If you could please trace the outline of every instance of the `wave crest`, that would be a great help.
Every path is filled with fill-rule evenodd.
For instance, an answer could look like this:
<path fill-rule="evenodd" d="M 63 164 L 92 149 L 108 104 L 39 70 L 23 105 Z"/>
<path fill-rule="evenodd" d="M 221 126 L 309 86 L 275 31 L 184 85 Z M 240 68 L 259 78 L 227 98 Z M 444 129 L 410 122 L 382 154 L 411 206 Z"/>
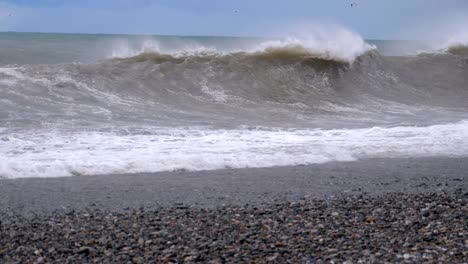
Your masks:
<path fill-rule="evenodd" d="M 320 59 L 337 61 L 342 62 L 353 63 L 355 59 L 369 51 L 376 49 L 376 47 L 365 42 L 359 35 L 347 31 L 333 39 L 328 39 L 324 37 L 317 37 L 317 36 L 301 38 L 288 38 L 284 40 L 276 41 L 271 41 L 262 43 L 253 51 L 256 52 L 265 53 L 286 54 L 298 56 L 303 56 L 316 58 Z"/>
<path fill-rule="evenodd" d="M 315 59 L 340 63 L 347 63 L 351 64 L 359 57 L 370 51 L 371 49 L 367 50 L 347 56 L 340 56 L 331 51 L 319 51 L 313 50 L 301 45 L 285 45 L 283 46 L 274 46 L 266 47 L 262 50 L 252 51 L 241 51 L 225 52 L 215 51 L 199 50 L 195 51 L 191 50 L 187 50 L 171 53 L 165 53 L 158 51 L 147 51 L 128 57 L 117 57 L 117 59 L 136 61 L 149 61 L 160 62 L 169 61 L 182 62 L 187 59 L 204 59 L 227 58 L 251 59 L 270 60 L 299 61 L 311 59 Z"/>
<path fill-rule="evenodd" d="M 298 59 L 311 58 L 348 63 L 352 64 L 358 57 L 377 48 L 373 45 L 367 43 L 357 34 L 343 29 L 341 30 L 336 30 L 331 33 L 322 30 L 309 35 L 305 35 L 301 37 L 292 37 L 276 40 L 257 41 L 248 45 L 241 45 L 238 47 L 230 48 L 210 46 L 192 42 L 183 44 L 176 47 L 165 47 L 156 40 L 148 40 L 143 42 L 137 47 L 132 47 L 120 44 L 116 49 L 112 51 L 110 57 L 123 59 L 127 58 L 148 59 L 167 59 L 171 58 L 176 59 L 191 57 L 230 56 L 241 56 L 254 57 L 266 59 Z"/>
<path fill-rule="evenodd" d="M 187 52 L 172 54 L 157 52 L 144 52 L 132 57 L 122 58 L 114 58 L 119 60 L 136 62 L 151 61 L 157 63 L 161 63 L 170 61 L 176 63 L 181 63 L 187 60 L 203 61 L 206 60 L 241 59 L 250 60 L 248 59 L 263 61 L 283 61 L 288 62 L 313 60 L 314 61 L 325 61 L 333 63 L 346 64 L 352 64 L 355 59 L 351 61 L 343 58 L 336 57 L 329 53 L 319 53 L 307 50 L 304 46 L 290 46 L 288 47 L 274 47 L 268 48 L 263 51 L 253 52 L 246 52 L 242 51 L 229 53 L 217 52 L 201 52 L 191 53 Z"/>
<path fill-rule="evenodd" d="M 459 22 L 454 26 L 452 26 L 451 32 L 446 36 L 444 41 L 441 46 L 440 44 L 438 49 L 451 54 L 458 55 L 468 55 L 468 31 L 467 27 L 468 23 L 468 19 L 464 21 Z"/>
<path fill-rule="evenodd" d="M 456 55 L 467 55 L 468 57 L 468 45 L 456 45 L 449 47 L 447 50 L 448 53 Z"/>

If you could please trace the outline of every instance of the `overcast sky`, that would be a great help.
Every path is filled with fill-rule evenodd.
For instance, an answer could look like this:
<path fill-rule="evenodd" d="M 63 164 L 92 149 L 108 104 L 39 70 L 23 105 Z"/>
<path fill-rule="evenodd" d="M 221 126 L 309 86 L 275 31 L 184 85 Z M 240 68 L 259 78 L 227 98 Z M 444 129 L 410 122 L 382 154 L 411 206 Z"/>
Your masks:
<path fill-rule="evenodd" d="M 282 34 L 287 35 L 288 30 L 306 30 L 308 24 L 335 24 L 342 25 L 355 31 L 367 38 L 387 39 L 400 37 L 402 33 L 418 27 L 428 27 L 428 23 L 466 16 L 468 12 L 468 0 L 300 0 L 10 0 L 4 1 L 0 0 L 0 31 L 54 32 L 87 33 L 123 33 L 146 34 L 191 35 L 230 35 L 269 36 Z M 352 2 L 358 3 L 356 7 L 350 7 Z"/>

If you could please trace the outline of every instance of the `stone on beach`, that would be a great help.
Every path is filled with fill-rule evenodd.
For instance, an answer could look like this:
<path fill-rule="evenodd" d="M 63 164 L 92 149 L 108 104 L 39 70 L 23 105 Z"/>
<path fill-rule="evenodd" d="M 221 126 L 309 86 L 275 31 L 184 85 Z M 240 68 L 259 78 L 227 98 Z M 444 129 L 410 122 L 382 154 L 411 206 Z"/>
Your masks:
<path fill-rule="evenodd" d="M 121 262 L 144 263 L 153 261 L 171 263 L 190 262 L 219 263 L 246 262 L 266 263 L 271 262 L 313 263 L 338 262 L 342 263 L 373 262 L 429 262 L 462 263 L 468 261 L 467 248 L 468 230 L 466 222 L 468 193 L 459 191 L 418 194 L 388 194 L 380 196 L 352 196 L 326 200 L 304 200 L 300 202 L 263 205 L 225 206 L 212 209 L 175 206 L 151 210 L 140 209 L 117 212 L 99 210 L 95 208 L 80 212 L 74 211 L 68 212 L 58 211 L 52 214 L 27 218 L 12 218 L 3 223 L 0 233 L 0 262 L 11 263 L 24 262 L 47 263 L 86 262 L 109 263 Z"/>

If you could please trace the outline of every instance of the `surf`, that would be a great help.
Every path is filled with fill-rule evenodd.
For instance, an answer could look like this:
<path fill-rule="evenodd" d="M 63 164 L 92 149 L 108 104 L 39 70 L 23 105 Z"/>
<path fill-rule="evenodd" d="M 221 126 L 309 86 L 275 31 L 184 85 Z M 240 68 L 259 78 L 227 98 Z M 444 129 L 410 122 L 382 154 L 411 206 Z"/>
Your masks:
<path fill-rule="evenodd" d="M 2 178 L 65 176 L 186 170 L 282 166 L 340 161 L 351 161 L 375 157 L 468 156 L 467 149 L 468 91 L 466 87 L 467 58 L 462 45 L 452 51 L 405 55 L 385 52 L 408 42 L 373 42 L 364 40 L 355 33 L 344 31 L 329 35 L 314 34 L 274 39 L 203 37 L 94 36 L 40 36 L 39 44 L 19 54 L 12 52 L 0 57 L 0 172 Z M 51 39 L 58 41 L 57 52 L 48 54 L 42 49 L 50 44 Z M 14 33 L 9 40 L 19 47 L 26 44 Z M 38 35 L 32 33 L 29 38 L 38 40 Z"/>
<path fill-rule="evenodd" d="M 464 121 L 458 123 L 438 125 L 426 127 L 377 127 L 361 129 L 310 130 L 292 129 L 278 129 L 274 130 L 258 128 L 228 130 L 164 128 L 158 129 L 147 127 L 144 133 L 127 134 L 115 133 L 91 132 L 70 133 L 66 134 L 49 132 L 44 133 L 12 134 L 2 138 L 0 151 L 6 155 L 0 156 L 0 178 L 53 177 L 150 172 L 185 170 L 194 171 L 233 168 L 251 168 L 313 164 L 335 161 L 352 161 L 373 157 L 421 157 L 440 156 L 459 157 L 468 155 L 468 123 Z"/>

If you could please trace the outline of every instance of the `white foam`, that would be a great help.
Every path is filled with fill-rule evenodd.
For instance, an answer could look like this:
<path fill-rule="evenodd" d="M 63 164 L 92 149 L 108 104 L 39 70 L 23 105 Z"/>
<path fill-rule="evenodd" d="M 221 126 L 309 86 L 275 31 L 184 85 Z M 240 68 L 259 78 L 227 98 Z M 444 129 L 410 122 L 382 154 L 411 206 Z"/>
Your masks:
<path fill-rule="evenodd" d="M 33 79 L 25 75 L 21 72 L 21 68 L 15 67 L 3 67 L 5 68 L 0 68 L 0 77 L 2 77 L 0 80 L 0 84 L 3 85 L 7 86 L 12 87 L 17 84 L 21 81 L 29 81 L 33 80 Z M 38 81 L 44 81 L 43 79 L 39 79 Z"/>
<path fill-rule="evenodd" d="M 451 48 L 462 46 L 467 47 L 468 49 L 468 29 L 463 30 L 465 31 L 461 31 L 457 34 L 452 35 L 447 38 L 438 48 L 439 49 L 445 51 L 446 51 Z"/>
<path fill-rule="evenodd" d="M 328 30 L 321 28 L 317 28 L 312 31 L 297 37 L 289 37 L 283 40 L 269 41 L 264 42 L 253 49 L 253 52 L 264 51 L 275 49 L 301 49 L 322 59 L 337 60 L 351 63 L 358 57 L 367 52 L 376 48 L 376 47 L 365 42 L 360 35 L 351 31 L 341 28 L 333 28 L 333 30 Z"/>
<path fill-rule="evenodd" d="M 160 48 L 160 44 L 156 41 L 152 40 L 146 40 L 141 43 L 142 44 L 135 46 L 137 47 L 132 46 L 128 41 L 121 41 L 117 42 L 111 51 L 108 57 L 113 58 L 122 58 L 133 57 L 143 53 L 152 52 L 161 52 Z"/>
<path fill-rule="evenodd" d="M 40 76 L 34 76 L 38 74 L 39 73 L 34 73 L 30 75 L 23 73 L 24 68 L 18 67 L 7 67 L 3 68 L 0 68 L 0 75 L 6 75 L 8 79 L 2 79 L 3 82 L 4 80 L 4 84 L 11 85 L 17 84 L 21 81 L 27 81 L 36 83 L 44 85 L 50 85 L 53 83 L 48 79 L 44 78 Z"/>
<path fill-rule="evenodd" d="M 445 17 L 442 19 L 436 19 L 431 21 L 427 21 L 422 28 L 413 29 L 409 37 L 413 38 L 416 36 L 430 47 L 426 50 L 421 51 L 421 53 L 432 53 L 430 52 L 439 53 L 448 51 L 450 48 L 462 46 L 468 47 L 468 17 L 466 13 L 460 14 L 454 14 L 449 17 Z"/>
<path fill-rule="evenodd" d="M 223 103 L 227 102 L 228 98 L 228 96 L 224 91 L 220 90 L 213 89 L 211 88 L 207 85 L 202 85 L 201 91 L 210 96 L 214 101 L 219 103 Z"/>
<path fill-rule="evenodd" d="M 0 74 L 5 75 L 11 78 L 12 77 L 16 78 L 17 79 L 24 79 L 24 75 L 19 72 L 18 69 L 20 68 L 12 67 L 4 67 L 0 68 Z"/>
<path fill-rule="evenodd" d="M 186 56 L 219 55 L 223 55 L 242 52 L 249 53 L 267 52 L 271 50 L 300 50 L 318 58 L 342 61 L 352 63 L 356 58 L 370 50 L 377 48 L 365 42 L 359 34 L 343 28 L 337 27 L 323 27 L 312 27 L 305 33 L 295 34 L 292 36 L 280 39 L 267 41 L 262 41 L 248 45 L 243 45 L 243 48 L 227 48 L 223 47 L 207 46 L 192 40 L 187 39 L 173 46 L 166 47 L 159 41 L 155 39 L 149 39 L 137 44 L 133 43 L 133 45 L 124 41 L 118 42 L 111 51 L 109 57 L 114 58 L 124 58 L 133 57 L 145 53 L 157 53 L 170 55 L 175 57 Z"/>
<path fill-rule="evenodd" d="M 458 21 L 452 24 L 448 27 L 441 31 L 443 33 L 438 33 L 439 37 L 435 40 L 432 40 L 432 44 L 433 48 L 437 51 L 446 51 L 451 48 L 463 46 L 468 47 L 468 18 L 463 21 Z"/>
<path fill-rule="evenodd" d="M 158 40 L 151 39 L 147 39 L 137 44 L 131 44 L 125 41 L 121 41 L 117 43 L 110 53 L 108 57 L 111 58 L 125 58 L 134 57 L 146 53 L 157 53 L 170 55 L 175 57 L 188 56 L 210 54 L 222 54 L 223 52 L 218 50 L 213 47 L 207 46 L 191 41 L 187 43 L 181 44 L 176 47 L 169 47 L 163 48 L 161 44 Z"/>
<path fill-rule="evenodd" d="M 170 171 L 183 169 L 196 171 L 228 168 L 265 167 L 321 163 L 332 161 L 349 161 L 369 157 L 463 156 L 468 156 L 468 121 L 454 124 L 438 125 L 426 127 L 412 127 L 374 128 L 346 130 L 304 130 L 260 129 L 219 130 L 199 129 L 156 129 L 149 135 L 120 135 L 116 133 L 83 132 L 70 134 L 57 132 L 4 134 L 0 143 L 0 177 L 9 178 L 34 177 L 45 177 Z"/>

